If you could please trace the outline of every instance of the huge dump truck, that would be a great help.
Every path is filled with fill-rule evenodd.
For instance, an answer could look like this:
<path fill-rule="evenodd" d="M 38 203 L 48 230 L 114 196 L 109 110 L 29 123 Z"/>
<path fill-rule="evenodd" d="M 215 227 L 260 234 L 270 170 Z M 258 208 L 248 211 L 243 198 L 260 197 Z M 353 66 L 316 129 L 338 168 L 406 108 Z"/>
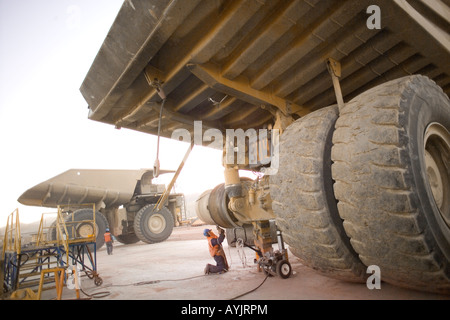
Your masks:
<path fill-rule="evenodd" d="M 382 280 L 403 287 L 442 293 L 450 292 L 450 67 L 450 9 L 448 1 L 438 0 L 296 0 L 169 0 L 147 1 L 129 0 L 124 2 L 80 88 L 89 108 L 88 119 L 147 133 L 222 149 L 224 153 L 224 183 L 210 192 L 205 214 L 222 227 L 230 228 L 253 224 L 255 244 L 262 256 L 272 256 L 268 221 L 274 219 L 291 251 L 308 266 L 328 276 L 349 281 L 364 282 L 377 265 Z M 243 170 L 253 170 L 262 174 L 254 181 L 240 179 L 239 172 Z"/>
<path fill-rule="evenodd" d="M 25 191 L 17 200 L 25 205 L 54 208 L 63 205 L 65 209 L 66 218 L 74 227 L 74 236 L 85 237 L 92 233 L 94 229 L 96 233 L 96 247 L 100 249 L 104 242 L 104 234 L 107 227 L 119 242 L 126 244 L 136 243 L 140 240 L 147 243 L 154 243 L 164 241 L 171 235 L 174 226 L 179 224 L 185 212 L 184 193 L 170 193 L 162 206 L 161 210 L 156 211 L 154 208 L 166 190 L 165 184 L 153 184 L 153 169 L 127 170 L 83 169 L 70 169 Z M 90 223 L 86 223 L 85 220 L 94 220 L 92 205 L 95 205 L 95 220 L 96 228 Z M 52 241 L 56 239 L 56 229 L 52 229 L 53 234 L 48 235 Z M 161 174 L 172 172 L 167 170 L 160 170 Z"/>

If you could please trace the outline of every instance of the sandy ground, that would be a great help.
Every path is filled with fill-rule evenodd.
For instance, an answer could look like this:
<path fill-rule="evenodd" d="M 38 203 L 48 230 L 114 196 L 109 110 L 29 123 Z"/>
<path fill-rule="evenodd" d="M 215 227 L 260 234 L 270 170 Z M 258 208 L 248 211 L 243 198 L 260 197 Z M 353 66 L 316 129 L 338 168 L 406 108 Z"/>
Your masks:
<path fill-rule="evenodd" d="M 141 242 L 131 245 L 115 244 L 113 255 L 107 255 L 106 247 L 97 250 L 98 272 L 104 283 L 100 286 L 95 286 L 94 281 L 86 277 L 82 278 L 82 290 L 89 295 L 94 295 L 91 299 L 112 300 L 227 300 L 232 299 L 257 287 L 265 280 L 264 273 L 258 272 L 253 262 L 255 255 L 251 249 L 245 248 L 243 252 L 224 243 L 224 247 L 230 266 L 230 271 L 220 275 L 203 275 L 203 269 L 207 263 L 214 263 L 208 252 L 207 243 L 201 232 L 205 227 L 216 229 L 212 226 L 176 227 L 170 238 L 165 242 L 149 245 Z M 239 298 L 247 300 L 384 300 L 410 299 L 433 300 L 450 300 L 450 296 L 446 296 L 404 289 L 382 282 L 381 289 L 369 290 L 365 284 L 348 283 L 323 276 L 302 265 L 292 254 L 290 260 L 294 274 L 289 278 L 269 277 L 258 289 Z M 63 299 L 76 299 L 76 291 L 65 287 L 63 291 Z M 56 293 L 52 290 L 43 292 L 42 300 L 55 299 Z M 82 291 L 80 298 L 88 298 Z"/>

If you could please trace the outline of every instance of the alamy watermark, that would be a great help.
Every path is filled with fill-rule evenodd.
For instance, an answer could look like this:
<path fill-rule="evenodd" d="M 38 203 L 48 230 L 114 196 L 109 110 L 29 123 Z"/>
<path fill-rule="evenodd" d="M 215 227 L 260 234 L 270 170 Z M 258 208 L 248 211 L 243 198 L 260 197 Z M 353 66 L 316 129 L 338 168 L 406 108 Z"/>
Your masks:
<path fill-rule="evenodd" d="M 366 273 L 371 274 L 367 279 L 366 281 L 366 285 L 369 290 L 377 289 L 381 289 L 381 271 L 379 266 L 375 265 L 371 265 L 367 267 Z"/>
<path fill-rule="evenodd" d="M 272 175 L 277 173 L 279 165 L 279 138 L 280 134 L 278 129 L 255 129 L 251 128 L 244 131 L 243 129 L 225 129 L 225 142 L 223 133 L 220 129 L 210 128 L 204 131 L 202 121 L 194 121 L 194 136 L 192 140 L 191 132 L 186 129 L 177 129 L 173 131 L 171 138 L 179 141 L 190 142 L 193 140 L 195 145 L 203 145 L 224 151 L 224 164 L 229 165 L 236 165 L 263 166 L 260 171 L 268 175 Z"/>
<path fill-rule="evenodd" d="M 366 25 L 368 29 L 381 29 L 381 10 L 379 6 L 375 5 L 371 5 L 367 7 L 366 12 L 368 14 L 370 14 L 366 22 Z"/>

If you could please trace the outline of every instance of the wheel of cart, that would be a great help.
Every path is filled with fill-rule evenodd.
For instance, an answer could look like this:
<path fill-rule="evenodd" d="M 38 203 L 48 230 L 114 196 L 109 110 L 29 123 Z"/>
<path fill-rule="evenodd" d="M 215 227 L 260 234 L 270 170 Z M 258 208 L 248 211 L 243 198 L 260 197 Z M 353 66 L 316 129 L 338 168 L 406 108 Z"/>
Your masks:
<path fill-rule="evenodd" d="M 103 282 L 102 278 L 97 275 L 97 277 L 96 275 L 94 279 L 94 283 L 96 286 L 100 286 L 104 283 Z"/>
<path fill-rule="evenodd" d="M 292 272 L 292 269 L 290 263 L 286 260 L 283 259 L 283 260 L 278 261 L 276 265 L 276 272 L 281 278 L 285 279 L 289 278 Z"/>

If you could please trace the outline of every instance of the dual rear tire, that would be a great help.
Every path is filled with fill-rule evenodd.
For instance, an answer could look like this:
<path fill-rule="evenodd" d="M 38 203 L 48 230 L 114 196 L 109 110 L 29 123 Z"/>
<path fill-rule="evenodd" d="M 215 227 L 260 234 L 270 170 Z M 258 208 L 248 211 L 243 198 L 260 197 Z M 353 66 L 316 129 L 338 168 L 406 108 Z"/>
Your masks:
<path fill-rule="evenodd" d="M 303 264 L 331 277 L 354 282 L 363 282 L 365 278 L 365 268 L 354 251 L 345 232 L 337 210 L 337 203 L 334 197 L 331 173 L 331 141 L 335 123 L 338 116 L 338 110 L 336 106 L 331 106 L 309 114 L 293 123 L 282 135 L 280 141 L 280 156 L 278 173 L 271 177 L 271 194 L 273 201 L 272 205 L 276 218 L 277 226 L 283 233 L 284 240 L 288 243 L 292 252 L 301 259 Z"/>
<path fill-rule="evenodd" d="M 403 287 L 440 293 L 450 293 L 450 103 L 448 98 L 434 82 L 423 76 L 412 76 L 394 80 L 371 89 L 351 100 L 340 111 L 334 106 L 318 110 L 294 122 L 282 135 L 280 141 L 280 165 L 277 175 L 271 177 L 271 192 L 277 223 L 291 249 L 305 264 L 328 276 L 349 281 L 365 281 L 367 265 L 377 265 L 381 271 L 381 280 Z"/>

